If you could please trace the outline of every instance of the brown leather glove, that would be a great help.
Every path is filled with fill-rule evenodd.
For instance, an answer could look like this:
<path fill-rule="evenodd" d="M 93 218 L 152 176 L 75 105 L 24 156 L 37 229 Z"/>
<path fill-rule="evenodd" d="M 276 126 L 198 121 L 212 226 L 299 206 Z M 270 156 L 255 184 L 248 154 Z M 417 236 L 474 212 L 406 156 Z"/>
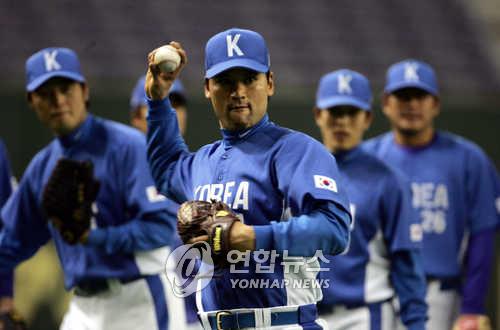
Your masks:
<path fill-rule="evenodd" d="M 60 233 L 62 238 L 69 244 L 75 244 L 83 241 L 90 229 L 90 223 L 92 215 L 92 204 L 96 199 L 99 188 L 99 182 L 94 179 L 93 170 L 93 164 L 89 161 L 82 162 L 64 158 L 61 158 L 56 165 L 44 189 L 42 199 L 42 205 L 45 213 L 50 220 Z"/>
<path fill-rule="evenodd" d="M 212 202 L 200 201 L 188 201 L 183 203 L 180 207 L 177 214 L 177 226 L 178 232 L 184 244 L 191 244 L 192 240 L 201 236 L 206 236 L 206 240 L 211 249 L 211 253 L 215 268 L 224 268 L 228 266 L 227 255 L 231 249 L 230 242 L 230 231 L 235 222 L 240 220 L 230 208 L 230 207 L 222 202 L 212 200 Z"/>

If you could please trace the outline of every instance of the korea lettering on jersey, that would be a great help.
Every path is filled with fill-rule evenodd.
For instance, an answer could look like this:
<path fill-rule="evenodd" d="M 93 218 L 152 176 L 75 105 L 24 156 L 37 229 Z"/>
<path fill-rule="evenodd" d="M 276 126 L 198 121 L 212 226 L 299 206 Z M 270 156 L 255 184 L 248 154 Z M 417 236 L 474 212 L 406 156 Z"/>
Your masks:
<path fill-rule="evenodd" d="M 423 232 L 430 233 L 441 234 L 446 230 L 447 212 L 449 208 L 449 204 L 448 189 L 445 183 L 423 182 L 411 182 L 412 196 L 412 206 L 419 211 Z"/>

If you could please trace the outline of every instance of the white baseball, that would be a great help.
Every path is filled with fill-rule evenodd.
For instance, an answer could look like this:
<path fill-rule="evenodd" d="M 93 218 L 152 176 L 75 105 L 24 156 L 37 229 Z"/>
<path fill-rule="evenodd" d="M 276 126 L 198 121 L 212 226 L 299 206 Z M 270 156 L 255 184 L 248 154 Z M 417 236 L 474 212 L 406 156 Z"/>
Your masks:
<path fill-rule="evenodd" d="M 174 71 L 178 68 L 179 64 L 180 66 L 181 58 L 175 47 L 169 45 L 160 47 L 155 53 L 154 56 L 154 64 L 158 65 L 161 71 L 169 73 Z"/>

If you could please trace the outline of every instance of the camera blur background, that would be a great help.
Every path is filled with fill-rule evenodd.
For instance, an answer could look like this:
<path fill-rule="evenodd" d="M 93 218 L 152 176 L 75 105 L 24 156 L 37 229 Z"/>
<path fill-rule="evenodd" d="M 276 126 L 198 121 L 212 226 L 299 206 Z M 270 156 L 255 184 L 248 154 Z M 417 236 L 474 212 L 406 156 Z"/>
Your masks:
<path fill-rule="evenodd" d="M 442 93 L 442 113 L 436 122 L 439 128 L 463 135 L 480 145 L 494 161 L 498 169 L 500 164 L 500 7 L 497 0 L 422 0 L 418 1 L 384 0 L 344 1 L 340 0 L 286 1 L 255 0 L 251 1 L 227 0 L 206 1 L 194 0 L 136 1 L 75 1 L 63 0 L 27 1 L 1 0 L 0 5 L 0 97 L 1 101 L 0 136 L 6 143 L 15 176 L 20 178 L 33 155 L 52 138 L 50 132 L 39 123 L 33 111 L 28 108 L 24 88 L 24 61 L 37 50 L 50 46 L 62 46 L 74 49 L 79 55 L 91 92 L 90 111 L 98 115 L 127 123 L 129 118 L 129 96 L 137 78 L 146 71 L 146 56 L 149 51 L 172 40 L 181 41 L 190 61 L 180 77 L 187 88 L 189 118 L 186 139 L 192 150 L 219 138 L 218 127 L 209 103 L 203 96 L 203 57 L 205 43 L 211 35 L 231 27 L 249 28 L 260 32 L 267 40 L 278 91 L 270 103 L 270 116 L 273 121 L 319 138 L 312 116 L 316 83 L 323 74 L 339 68 L 350 68 L 364 73 L 370 80 L 376 96 L 373 107 L 377 116 L 368 136 L 378 134 L 390 128 L 380 110 L 380 95 L 388 65 L 411 56 L 426 61 L 436 69 Z M 62 277 L 53 247 L 50 243 L 33 258 L 19 267 L 16 273 L 16 304 L 30 322 L 30 329 L 56 329 L 67 304 L 68 295 L 63 292 Z M 497 236 L 496 268 L 488 302 L 488 309 L 494 325 L 500 329 L 499 281 L 500 267 L 500 240 Z"/>

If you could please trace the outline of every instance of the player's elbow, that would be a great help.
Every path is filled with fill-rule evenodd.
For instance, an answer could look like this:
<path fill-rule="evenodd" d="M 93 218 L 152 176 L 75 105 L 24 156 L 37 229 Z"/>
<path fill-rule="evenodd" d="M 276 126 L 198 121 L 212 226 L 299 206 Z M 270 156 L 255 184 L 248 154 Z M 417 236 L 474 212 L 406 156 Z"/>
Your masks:
<path fill-rule="evenodd" d="M 339 254 L 346 250 L 348 246 L 350 239 L 350 233 L 348 224 L 349 216 L 347 213 L 344 215 L 339 215 L 335 216 L 335 219 L 330 219 L 325 229 L 321 231 L 321 239 L 324 243 L 324 251 L 328 251 L 328 254 L 334 255 Z"/>

